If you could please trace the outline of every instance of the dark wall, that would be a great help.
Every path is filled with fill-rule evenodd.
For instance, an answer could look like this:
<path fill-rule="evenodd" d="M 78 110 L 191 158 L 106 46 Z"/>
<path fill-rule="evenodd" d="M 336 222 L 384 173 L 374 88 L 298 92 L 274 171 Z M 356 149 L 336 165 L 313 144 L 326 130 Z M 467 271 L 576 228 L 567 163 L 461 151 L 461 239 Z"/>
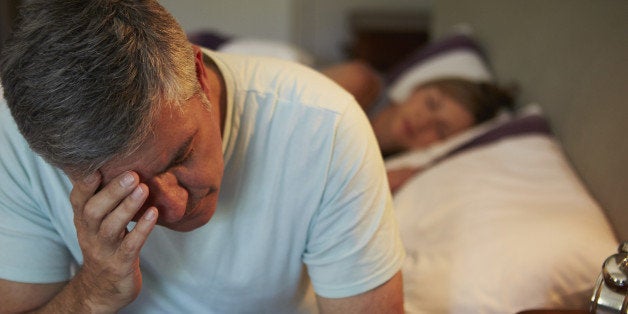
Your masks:
<path fill-rule="evenodd" d="M 0 0 L 0 51 L 2 50 L 4 42 L 10 34 L 13 22 L 15 19 L 17 11 L 17 7 L 19 6 L 20 0 Z"/>

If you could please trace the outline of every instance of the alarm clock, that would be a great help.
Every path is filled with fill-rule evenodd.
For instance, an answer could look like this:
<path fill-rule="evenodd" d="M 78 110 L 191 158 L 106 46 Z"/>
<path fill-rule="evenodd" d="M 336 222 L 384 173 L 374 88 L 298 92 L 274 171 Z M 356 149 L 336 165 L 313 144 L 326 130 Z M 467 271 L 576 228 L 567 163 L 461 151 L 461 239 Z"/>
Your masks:
<path fill-rule="evenodd" d="M 617 253 L 608 257 L 604 262 L 602 266 L 602 270 L 596 282 L 594 291 L 591 300 L 591 305 L 590 309 L 591 313 L 602 314 L 620 313 L 624 314 L 628 314 L 628 242 L 624 242 L 619 247 Z"/>

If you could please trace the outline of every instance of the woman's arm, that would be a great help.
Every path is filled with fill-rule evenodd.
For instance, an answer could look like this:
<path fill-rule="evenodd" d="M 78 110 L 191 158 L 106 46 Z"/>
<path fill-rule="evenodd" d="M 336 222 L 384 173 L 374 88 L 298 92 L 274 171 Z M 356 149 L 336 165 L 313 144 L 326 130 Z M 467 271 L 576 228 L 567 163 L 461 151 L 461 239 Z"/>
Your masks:
<path fill-rule="evenodd" d="M 423 170 L 423 168 L 419 167 L 406 167 L 404 168 L 396 169 L 387 171 L 387 175 L 391 191 L 394 195 L 409 179 Z"/>
<path fill-rule="evenodd" d="M 320 72 L 334 81 L 354 96 L 357 101 L 366 113 L 371 108 L 379 96 L 382 90 L 382 82 L 377 72 L 364 62 L 356 60 L 331 66 L 324 69 Z"/>

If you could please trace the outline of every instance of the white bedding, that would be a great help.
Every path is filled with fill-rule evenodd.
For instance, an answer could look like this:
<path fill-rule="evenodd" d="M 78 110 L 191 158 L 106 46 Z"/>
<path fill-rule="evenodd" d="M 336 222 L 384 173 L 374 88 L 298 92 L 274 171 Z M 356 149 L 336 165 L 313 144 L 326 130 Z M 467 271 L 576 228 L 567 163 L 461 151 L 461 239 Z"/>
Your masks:
<path fill-rule="evenodd" d="M 394 197 L 401 235 L 408 254 L 403 271 L 407 313 L 514 313 L 521 310 L 535 308 L 587 308 L 590 294 L 604 259 L 615 251 L 618 244 L 600 208 L 589 195 L 571 169 L 556 141 L 546 135 L 526 135 L 511 137 L 466 151 L 442 162 L 410 180 Z"/>

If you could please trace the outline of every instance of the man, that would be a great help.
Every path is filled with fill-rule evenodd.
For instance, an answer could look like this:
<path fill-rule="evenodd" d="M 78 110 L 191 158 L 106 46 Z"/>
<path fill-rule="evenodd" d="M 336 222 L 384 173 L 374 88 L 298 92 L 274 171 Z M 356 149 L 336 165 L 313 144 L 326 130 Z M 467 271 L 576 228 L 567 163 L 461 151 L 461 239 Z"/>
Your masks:
<path fill-rule="evenodd" d="M 281 61 L 220 54 L 191 46 L 175 20 L 155 1 L 46 1 L 31 1 L 22 11 L 22 22 L 3 52 L 1 75 L 7 105 L 0 106 L 0 296 L 0 312 L 36 311 L 77 313 L 100 312 L 232 313 L 359 312 L 403 312 L 400 268 L 404 256 L 391 210 L 391 201 L 381 158 L 367 120 L 352 97 L 314 71 Z"/>

